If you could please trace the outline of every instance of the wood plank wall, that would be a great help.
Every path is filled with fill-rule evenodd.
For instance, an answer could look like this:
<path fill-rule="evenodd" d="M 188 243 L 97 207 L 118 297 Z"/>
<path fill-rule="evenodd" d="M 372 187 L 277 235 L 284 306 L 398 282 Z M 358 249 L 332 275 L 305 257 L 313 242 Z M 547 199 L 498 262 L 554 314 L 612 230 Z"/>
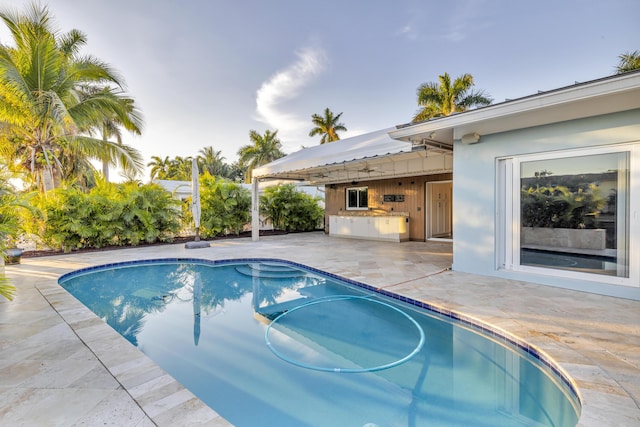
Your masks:
<path fill-rule="evenodd" d="M 425 192 L 427 182 L 452 180 L 452 173 L 430 175 L 402 178 L 335 184 L 325 186 L 325 232 L 329 233 L 329 215 L 338 215 L 346 213 L 346 189 L 356 187 L 368 187 L 368 203 L 370 214 L 382 214 L 390 212 L 405 212 L 409 214 L 410 222 L 410 240 L 425 241 Z M 382 197 L 386 194 L 404 194 L 404 202 L 384 202 Z"/>

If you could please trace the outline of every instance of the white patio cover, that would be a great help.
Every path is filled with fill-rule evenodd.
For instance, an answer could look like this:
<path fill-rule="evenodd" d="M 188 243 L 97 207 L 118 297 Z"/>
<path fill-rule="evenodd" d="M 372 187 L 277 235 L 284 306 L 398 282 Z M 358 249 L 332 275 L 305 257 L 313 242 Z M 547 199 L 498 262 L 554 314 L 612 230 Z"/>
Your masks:
<path fill-rule="evenodd" d="M 411 152 L 411 144 L 406 142 L 396 140 L 389 137 L 388 133 L 397 128 L 393 127 L 380 130 L 333 142 L 306 148 L 288 155 L 258 168 L 253 170 L 253 176 L 257 178 L 274 178 L 307 179 L 310 171 L 325 167 L 342 165 L 356 161 L 377 158 L 384 156 L 405 152 Z"/>

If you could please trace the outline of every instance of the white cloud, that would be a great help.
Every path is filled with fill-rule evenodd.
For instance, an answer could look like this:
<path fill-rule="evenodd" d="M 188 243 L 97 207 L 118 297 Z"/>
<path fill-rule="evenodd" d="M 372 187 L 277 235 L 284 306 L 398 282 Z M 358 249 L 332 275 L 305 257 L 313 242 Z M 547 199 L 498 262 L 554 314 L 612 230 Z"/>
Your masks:
<path fill-rule="evenodd" d="M 296 53 L 297 58 L 295 62 L 284 69 L 278 72 L 263 83 L 256 93 L 256 120 L 266 124 L 273 130 L 278 130 L 280 139 L 284 142 L 288 141 L 288 136 L 309 128 L 309 121 L 307 117 L 303 118 L 296 114 L 284 110 L 281 105 L 284 101 L 295 99 L 310 82 L 325 70 L 327 62 L 326 56 L 323 49 L 307 47 Z"/>
<path fill-rule="evenodd" d="M 407 24 L 402 28 L 394 33 L 398 36 L 401 36 L 406 38 L 409 40 L 413 41 L 417 40 L 419 35 L 417 31 L 411 24 Z"/>

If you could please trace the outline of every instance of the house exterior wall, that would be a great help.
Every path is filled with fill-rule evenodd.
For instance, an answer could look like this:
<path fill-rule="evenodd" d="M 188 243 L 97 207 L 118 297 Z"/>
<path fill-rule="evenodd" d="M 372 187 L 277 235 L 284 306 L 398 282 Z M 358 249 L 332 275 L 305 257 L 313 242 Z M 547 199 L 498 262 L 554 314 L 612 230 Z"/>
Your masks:
<path fill-rule="evenodd" d="M 402 212 L 407 213 L 409 217 L 410 240 L 425 241 L 425 191 L 427 182 L 449 180 L 453 179 L 451 173 L 435 174 L 392 179 L 365 181 L 354 183 L 344 183 L 328 185 L 325 188 L 325 232 L 329 234 L 329 215 L 343 215 L 354 212 L 346 210 L 346 189 L 356 187 L 368 187 L 368 203 L 369 209 L 366 213 L 357 210 L 355 214 L 379 215 Z M 383 195 L 404 195 L 404 202 L 384 202 Z"/>
<path fill-rule="evenodd" d="M 453 219 L 454 239 L 453 250 L 454 256 L 453 269 L 458 271 L 525 281 L 640 300 L 640 287 L 607 284 L 598 282 L 596 277 L 593 281 L 521 272 L 498 268 L 497 248 L 500 244 L 496 237 L 500 222 L 498 205 L 497 170 L 497 159 L 502 157 L 627 143 L 640 144 L 640 109 L 613 114 L 489 135 L 483 135 L 479 143 L 467 145 L 455 140 L 454 153 L 454 183 L 453 187 L 454 215 Z M 640 191 L 638 184 L 640 173 L 637 169 L 631 171 L 633 184 L 631 198 L 638 200 Z M 640 260 L 636 257 L 630 261 L 637 264 Z M 631 221 L 639 221 L 632 214 Z"/>

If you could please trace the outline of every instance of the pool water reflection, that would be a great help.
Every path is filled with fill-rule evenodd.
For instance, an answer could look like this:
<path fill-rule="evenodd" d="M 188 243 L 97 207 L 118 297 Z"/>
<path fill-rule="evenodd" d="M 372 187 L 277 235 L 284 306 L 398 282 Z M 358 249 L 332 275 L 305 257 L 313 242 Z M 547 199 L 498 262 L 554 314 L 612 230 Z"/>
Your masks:
<path fill-rule="evenodd" d="M 132 264 L 71 273 L 60 278 L 61 285 L 222 416 L 237 426 L 272 425 L 340 425 L 417 426 L 421 425 L 552 426 L 574 426 L 578 420 L 579 402 L 563 381 L 523 350 L 508 347 L 493 337 L 480 335 L 475 329 L 430 312 L 380 296 L 372 296 L 370 291 L 291 263 L 259 262 L 198 262 L 191 260 Z M 293 359 L 323 366 L 356 367 L 376 366 L 403 358 L 413 350 L 419 340 L 419 330 L 407 324 L 407 318 L 386 307 L 388 303 L 415 320 L 426 338 L 416 354 L 399 365 L 372 372 L 353 373 L 316 371 L 292 364 L 274 355 L 265 341 L 265 332 L 273 318 L 291 311 L 275 333 L 278 348 Z M 294 311 L 295 307 L 324 297 L 329 302 Z M 372 303 L 372 298 L 385 304 Z"/>

